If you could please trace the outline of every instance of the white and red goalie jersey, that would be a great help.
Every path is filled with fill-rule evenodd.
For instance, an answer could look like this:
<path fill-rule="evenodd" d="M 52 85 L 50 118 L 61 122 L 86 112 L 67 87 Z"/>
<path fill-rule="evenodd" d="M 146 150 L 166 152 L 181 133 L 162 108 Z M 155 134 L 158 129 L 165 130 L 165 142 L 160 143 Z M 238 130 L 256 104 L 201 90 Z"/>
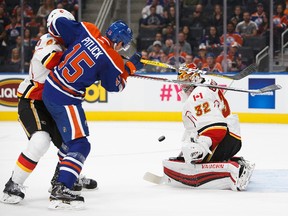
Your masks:
<path fill-rule="evenodd" d="M 63 54 L 63 49 L 61 45 L 49 34 L 44 34 L 40 39 L 35 47 L 35 51 L 31 60 L 29 71 L 29 76 L 22 82 L 20 84 L 17 91 L 17 96 L 20 97 L 37 100 L 42 100 L 42 92 L 44 85 L 45 80 L 50 71 L 56 66 L 58 65 Z"/>
<path fill-rule="evenodd" d="M 229 105 L 221 90 L 212 88 L 202 87 L 199 86 L 194 88 L 192 92 L 189 96 L 182 92 L 181 96 L 184 103 L 182 114 L 182 118 L 185 129 L 183 140 L 190 139 L 191 134 L 209 136 L 212 140 L 212 145 L 210 149 L 213 151 L 224 137 L 227 131 L 227 118 L 231 113 Z M 205 83 L 210 84 L 217 84 L 212 80 L 206 78 Z"/>

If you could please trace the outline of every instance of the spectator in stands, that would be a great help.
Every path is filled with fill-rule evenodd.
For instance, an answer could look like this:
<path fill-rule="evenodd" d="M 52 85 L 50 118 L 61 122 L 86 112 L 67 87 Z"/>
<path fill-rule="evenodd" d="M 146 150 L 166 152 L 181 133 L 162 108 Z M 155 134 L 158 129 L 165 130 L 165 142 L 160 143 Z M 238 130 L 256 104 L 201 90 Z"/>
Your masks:
<path fill-rule="evenodd" d="M 188 54 L 185 56 L 185 64 L 188 65 L 192 63 L 193 63 L 193 59 L 194 61 L 193 56 L 194 55 Z"/>
<path fill-rule="evenodd" d="M 160 62 L 167 62 L 168 60 L 168 55 L 167 55 L 163 52 L 161 52 L 160 58 Z M 159 67 L 157 71 L 160 72 L 168 72 L 172 70 L 167 68 L 161 67 Z"/>
<path fill-rule="evenodd" d="M 240 34 L 239 35 L 236 31 L 235 33 L 235 27 L 233 23 L 231 22 L 230 21 L 227 25 L 226 43 L 227 46 L 230 46 L 231 43 L 236 42 L 237 42 L 239 46 L 240 44 L 242 47 L 243 43 L 243 39 Z M 224 45 L 224 34 L 220 37 L 221 45 Z"/>
<path fill-rule="evenodd" d="M 253 37 L 257 35 L 257 32 L 258 28 L 256 23 L 250 20 L 250 13 L 247 11 L 246 10 L 243 14 L 243 21 L 237 24 L 236 28 L 236 32 L 238 32 L 242 37 L 245 41 L 245 38 Z"/>
<path fill-rule="evenodd" d="M 174 44 L 172 48 L 173 52 L 169 53 L 167 60 L 167 63 L 171 65 L 179 66 L 181 64 L 185 62 L 185 58 L 187 54 L 187 53 L 182 50 L 181 49 L 180 45 L 178 45 Z M 179 65 L 175 65 L 177 64 L 177 49 L 178 51 L 178 61 Z"/>
<path fill-rule="evenodd" d="M 218 34 L 217 29 L 215 26 L 210 26 L 209 29 L 208 35 L 207 33 L 202 39 L 201 42 L 203 45 L 204 43 L 207 48 L 212 48 L 219 47 L 220 45 L 220 38 Z"/>
<path fill-rule="evenodd" d="M 17 18 L 14 16 L 13 15 L 10 19 L 11 23 L 5 27 L 5 28 L 7 35 L 7 41 L 9 46 L 11 45 L 15 45 L 16 43 L 16 39 L 21 33 L 21 24 L 17 22 Z"/>
<path fill-rule="evenodd" d="M 13 50 L 12 48 L 11 58 L 8 59 L 7 64 L 7 69 L 12 72 L 19 72 L 20 70 L 21 62 L 20 49 L 18 48 L 14 48 Z"/>
<path fill-rule="evenodd" d="M 205 45 L 204 44 L 200 44 L 199 47 L 198 51 L 198 55 L 194 57 L 194 62 L 199 69 L 203 68 L 202 67 L 206 62 L 206 57 L 207 49 Z"/>
<path fill-rule="evenodd" d="M 185 25 L 182 27 L 182 30 L 179 30 L 183 32 L 185 37 L 185 41 L 189 43 L 191 47 L 192 50 L 193 39 L 192 34 L 193 34 L 190 30 L 189 26 Z"/>
<path fill-rule="evenodd" d="M 172 7 L 176 8 L 176 5 L 175 0 L 166 0 L 164 6 L 164 11 L 169 11 L 169 8 Z"/>
<path fill-rule="evenodd" d="M 29 66 L 30 62 L 30 60 L 32 57 L 32 53 L 34 49 L 34 45 L 32 39 L 31 34 L 29 29 L 25 29 L 24 32 L 24 36 L 23 40 L 24 48 L 25 59 L 24 61 L 27 66 Z"/>
<path fill-rule="evenodd" d="M 243 70 L 243 69 L 247 67 L 247 65 L 245 65 L 242 61 L 242 55 L 240 54 L 237 55 L 239 56 L 236 56 L 235 62 L 232 62 L 231 65 L 231 69 L 230 67 L 229 71 L 234 72 L 239 72 Z"/>
<path fill-rule="evenodd" d="M 163 7 L 160 3 L 159 5 L 159 0 L 153 0 L 151 4 L 146 5 L 142 10 L 142 19 L 146 19 L 150 14 L 151 16 L 151 9 L 150 9 L 152 5 L 155 9 L 155 13 L 161 16 L 163 16 L 163 11 L 164 13 Z"/>
<path fill-rule="evenodd" d="M 145 72 L 152 71 L 152 66 L 150 65 L 143 65 L 145 66 L 138 71 L 141 72 Z M 148 51 L 146 49 L 142 49 L 144 50 L 141 50 L 141 53 L 142 57 L 140 58 L 147 60 L 148 60 Z"/>
<path fill-rule="evenodd" d="M 163 14 L 165 25 L 165 26 L 170 25 L 172 25 L 174 29 L 176 26 L 176 14 L 175 7 L 169 7 L 169 10 L 167 11 L 165 10 Z"/>
<path fill-rule="evenodd" d="M 222 6 L 219 4 L 215 4 L 214 6 L 213 13 L 209 18 L 209 24 L 213 25 L 214 27 L 215 25 L 218 30 L 223 29 L 223 15 L 222 10 L 223 12 Z"/>
<path fill-rule="evenodd" d="M 160 48 L 162 48 L 162 44 L 161 41 L 154 41 L 153 44 L 153 49 L 148 55 L 148 59 L 153 61 L 157 61 L 160 62 L 161 57 L 161 53 L 163 53 L 163 50 Z"/>
<path fill-rule="evenodd" d="M 78 17 L 77 15 L 79 7 L 78 0 L 58 0 L 56 3 L 57 6 L 60 2 L 62 4 L 63 8 L 64 9 L 72 13 L 72 14 L 76 19 L 76 21 Z M 85 5 L 85 1 L 82 1 L 83 5 Z"/>
<path fill-rule="evenodd" d="M 39 28 L 41 24 L 38 21 L 37 23 L 36 17 L 34 14 L 31 18 L 30 22 L 27 22 L 25 26 L 25 27 L 29 29 L 32 37 L 35 37 L 37 34 L 39 30 Z"/>
<path fill-rule="evenodd" d="M 223 68 L 222 68 L 221 64 L 215 61 L 215 57 L 214 53 L 210 52 L 206 54 L 206 63 L 204 63 L 201 69 L 204 71 L 216 73 L 221 73 L 223 72 Z"/>
<path fill-rule="evenodd" d="M 192 54 L 192 52 L 191 45 L 186 41 L 185 40 L 185 34 L 183 32 L 179 32 L 178 35 L 178 40 L 180 47 L 181 51 L 186 53 L 187 54 Z M 174 47 L 172 47 L 170 51 L 170 53 L 174 53 Z"/>
<path fill-rule="evenodd" d="M 0 64 L 2 64 L 4 63 L 7 49 L 6 38 L 7 33 L 6 32 L 5 27 L 10 24 L 10 19 L 6 14 L 5 10 L 4 5 L 0 5 Z"/>
<path fill-rule="evenodd" d="M 170 51 L 174 44 L 173 45 L 173 40 L 171 39 L 166 39 L 162 47 L 163 52 L 167 55 L 169 55 Z"/>
<path fill-rule="evenodd" d="M 234 9 L 234 12 L 229 19 L 229 21 L 234 23 L 235 27 L 239 22 L 243 21 L 243 16 L 242 9 L 241 5 L 236 5 Z"/>
<path fill-rule="evenodd" d="M 252 13 L 251 16 L 251 20 L 255 22 L 256 23 L 258 28 L 259 28 L 259 27 L 264 21 L 264 19 L 267 15 L 265 11 L 264 12 L 264 7 L 262 3 L 258 3 L 257 6 L 256 12 Z"/>
<path fill-rule="evenodd" d="M 37 12 L 37 17 L 45 18 L 46 17 L 50 14 L 51 11 L 55 9 L 54 1 L 52 0 L 43 0 L 43 3 L 39 8 Z"/>
<path fill-rule="evenodd" d="M 225 69 L 225 65 L 227 65 L 227 70 L 230 71 L 231 71 L 233 61 L 235 63 L 238 56 L 239 55 L 238 50 L 239 46 L 237 42 L 234 42 L 230 44 L 227 55 L 227 62 L 224 61 L 224 51 L 216 58 L 216 62 L 220 63 L 223 69 L 224 67 Z"/>
<path fill-rule="evenodd" d="M 164 20 L 160 15 L 156 13 L 156 7 L 154 6 L 150 6 L 150 15 L 149 15 L 144 19 L 142 21 L 140 26 L 142 27 L 140 28 L 159 28 L 159 29 L 164 27 Z"/>
<path fill-rule="evenodd" d="M 173 39 L 171 40 L 175 41 L 175 31 L 173 27 L 173 25 L 167 25 L 164 29 L 163 27 L 162 33 L 163 37 L 163 41 L 166 41 L 168 39 Z"/>
<path fill-rule="evenodd" d="M 4 6 L 0 6 L 0 25 L 2 25 L 2 26 L 5 30 L 5 28 L 9 23 L 10 25 L 10 19 L 8 15 L 7 17 Z"/>
<path fill-rule="evenodd" d="M 28 4 L 27 0 L 24 0 L 24 7 L 23 5 L 24 9 L 24 18 L 28 20 L 29 19 L 34 15 L 33 8 Z M 12 16 L 16 16 L 16 18 L 21 19 L 21 5 L 19 4 L 15 6 L 12 13 Z M 18 21 L 20 21 L 19 19 Z"/>
<path fill-rule="evenodd" d="M 56 8 L 59 9 L 64 9 L 64 7 L 62 3 L 57 3 Z"/>
<path fill-rule="evenodd" d="M 163 40 L 162 33 L 159 32 L 155 34 L 155 41 L 161 41 L 159 42 L 163 43 Z M 151 52 L 153 49 L 153 44 L 151 44 L 147 49 L 148 52 Z"/>
<path fill-rule="evenodd" d="M 288 0 L 286 0 L 284 6 L 285 9 L 284 12 L 285 15 L 288 16 Z"/>
<path fill-rule="evenodd" d="M 287 17 L 284 13 L 284 9 L 282 4 L 278 4 L 276 7 L 276 11 L 273 17 L 273 27 L 274 33 L 273 31 L 274 41 L 274 50 L 276 51 L 280 50 L 281 46 L 281 35 L 286 29 L 288 24 L 288 20 Z"/>
<path fill-rule="evenodd" d="M 204 1 L 200 0 L 183 0 L 183 7 L 192 7 L 196 5 L 200 4 Z"/>
<path fill-rule="evenodd" d="M 263 22 L 258 26 L 257 35 L 262 36 L 266 36 L 268 39 L 269 27 L 269 23 L 268 16 L 264 16 L 263 18 Z"/>
<path fill-rule="evenodd" d="M 185 21 L 182 21 L 183 26 L 184 25 L 187 25 L 191 27 L 203 27 L 207 26 L 207 18 L 204 16 L 203 11 L 203 5 L 201 4 L 197 4 L 192 14 L 188 18 L 188 23 L 185 23 Z"/>

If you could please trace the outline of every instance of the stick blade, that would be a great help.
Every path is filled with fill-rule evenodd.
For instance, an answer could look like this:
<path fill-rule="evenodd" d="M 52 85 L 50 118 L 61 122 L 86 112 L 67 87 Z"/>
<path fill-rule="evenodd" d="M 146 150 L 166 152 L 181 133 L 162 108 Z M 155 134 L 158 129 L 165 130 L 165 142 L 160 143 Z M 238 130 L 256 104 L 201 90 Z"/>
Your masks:
<path fill-rule="evenodd" d="M 261 93 L 270 92 L 271 91 L 278 90 L 282 88 L 282 86 L 277 84 L 272 84 L 274 85 L 271 85 L 264 87 L 260 89 L 259 89 Z"/>
<path fill-rule="evenodd" d="M 232 80 L 240 80 L 249 75 L 252 74 L 252 73 L 257 71 L 257 67 L 256 64 L 252 64 L 242 70 L 240 73 L 238 73 L 230 78 L 234 79 Z"/>
<path fill-rule="evenodd" d="M 156 184 L 161 184 L 165 183 L 163 181 L 163 177 L 159 176 L 149 172 L 146 172 L 143 177 L 143 179 L 149 182 Z"/>

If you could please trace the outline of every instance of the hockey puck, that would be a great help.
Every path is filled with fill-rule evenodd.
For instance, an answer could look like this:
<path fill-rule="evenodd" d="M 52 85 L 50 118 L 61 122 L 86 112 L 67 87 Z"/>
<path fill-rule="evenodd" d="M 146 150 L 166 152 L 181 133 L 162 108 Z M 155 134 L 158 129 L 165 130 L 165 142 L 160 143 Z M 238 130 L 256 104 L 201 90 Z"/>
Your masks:
<path fill-rule="evenodd" d="M 159 142 L 163 142 L 161 141 L 165 140 L 165 136 L 160 136 L 158 139 Z"/>

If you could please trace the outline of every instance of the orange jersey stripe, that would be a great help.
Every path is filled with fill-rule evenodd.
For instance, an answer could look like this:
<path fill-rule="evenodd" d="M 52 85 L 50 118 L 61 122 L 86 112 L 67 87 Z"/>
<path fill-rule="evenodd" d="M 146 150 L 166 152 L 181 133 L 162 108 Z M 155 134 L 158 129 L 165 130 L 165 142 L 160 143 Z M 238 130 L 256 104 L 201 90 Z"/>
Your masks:
<path fill-rule="evenodd" d="M 65 165 L 71 167 L 77 171 L 79 174 L 81 172 L 81 168 L 79 167 L 73 163 L 68 161 L 63 161 L 62 160 L 61 165 Z"/>
<path fill-rule="evenodd" d="M 60 88 L 61 88 L 65 91 L 75 96 L 79 97 L 79 96 L 83 97 L 86 95 L 84 94 L 79 94 L 68 88 L 62 84 L 61 83 L 57 78 L 51 70 L 50 75 L 50 76 L 55 83 L 57 83 Z"/>
<path fill-rule="evenodd" d="M 72 105 L 69 105 L 68 107 L 70 114 L 72 118 L 73 124 L 75 131 L 74 139 L 77 138 L 83 137 L 85 135 L 82 132 L 78 121 L 76 115 L 74 108 Z"/>

